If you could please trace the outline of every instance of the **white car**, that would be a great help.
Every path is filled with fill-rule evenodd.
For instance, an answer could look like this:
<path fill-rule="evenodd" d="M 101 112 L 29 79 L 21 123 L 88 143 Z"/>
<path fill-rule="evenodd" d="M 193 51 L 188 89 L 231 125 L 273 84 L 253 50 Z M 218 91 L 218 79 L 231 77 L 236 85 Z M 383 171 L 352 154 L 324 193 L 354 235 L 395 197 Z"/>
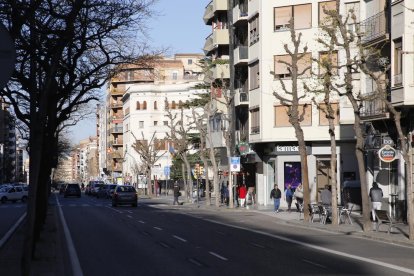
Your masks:
<path fill-rule="evenodd" d="M 8 187 L 0 189 L 0 199 L 1 203 L 5 203 L 8 201 L 16 202 L 16 201 L 20 200 L 23 202 L 25 202 L 27 200 L 28 196 L 28 192 L 24 189 L 21 187 Z"/>

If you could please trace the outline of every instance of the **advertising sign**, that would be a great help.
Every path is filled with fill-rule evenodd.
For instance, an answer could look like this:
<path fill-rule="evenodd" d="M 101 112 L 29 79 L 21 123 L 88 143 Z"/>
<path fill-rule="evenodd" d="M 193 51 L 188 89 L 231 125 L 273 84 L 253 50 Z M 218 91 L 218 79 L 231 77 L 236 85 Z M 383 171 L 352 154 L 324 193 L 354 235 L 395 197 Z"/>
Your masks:
<path fill-rule="evenodd" d="M 395 160 L 396 158 L 397 153 L 395 149 L 388 145 L 385 145 L 385 146 L 380 149 L 379 148 L 378 155 L 380 160 L 384 162 L 391 162 Z"/>

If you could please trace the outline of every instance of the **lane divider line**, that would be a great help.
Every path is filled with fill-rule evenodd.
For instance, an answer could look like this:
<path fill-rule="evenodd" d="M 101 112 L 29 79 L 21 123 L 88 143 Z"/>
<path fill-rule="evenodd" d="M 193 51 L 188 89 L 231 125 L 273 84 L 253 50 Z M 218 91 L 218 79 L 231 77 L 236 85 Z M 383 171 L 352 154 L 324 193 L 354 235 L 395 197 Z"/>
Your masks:
<path fill-rule="evenodd" d="M 25 218 L 27 213 L 25 211 L 23 214 L 18 220 L 8 231 L 3 237 L 0 241 L 0 247 L 1 249 L 4 245 L 9 239 L 22 222 Z"/>
<path fill-rule="evenodd" d="M 83 273 L 80 264 L 72 238 L 64 216 L 63 212 L 59 203 L 59 199 L 55 193 L 56 200 L 58 203 L 57 205 L 61 222 L 64 232 L 66 243 L 68 250 L 70 261 L 72 268 L 73 275 L 82 276 L 83 276 Z"/>
<path fill-rule="evenodd" d="M 138 220 L 139 223 L 144 224 L 147 222 L 141 221 L 143 220 Z"/>
<path fill-rule="evenodd" d="M 107 206 L 105 206 L 105 207 L 117 212 L 121 214 L 123 213 L 123 212 L 111 207 Z"/>
<path fill-rule="evenodd" d="M 158 230 L 161 231 L 162 231 L 162 228 L 154 226 L 153 228 Z"/>
<path fill-rule="evenodd" d="M 209 254 L 210 254 L 222 260 L 227 261 L 228 261 L 228 259 L 214 252 L 210 251 L 209 250 Z"/>
<path fill-rule="evenodd" d="M 185 240 L 185 239 L 175 235 L 173 235 L 174 238 L 179 240 L 183 242 L 187 242 L 187 240 Z"/>

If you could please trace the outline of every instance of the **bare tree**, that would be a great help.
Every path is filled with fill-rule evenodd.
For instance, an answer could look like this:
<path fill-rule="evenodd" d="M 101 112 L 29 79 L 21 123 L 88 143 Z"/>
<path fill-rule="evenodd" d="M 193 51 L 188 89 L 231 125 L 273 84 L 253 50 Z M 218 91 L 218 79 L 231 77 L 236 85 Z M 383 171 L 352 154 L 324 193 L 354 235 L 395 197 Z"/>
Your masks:
<path fill-rule="evenodd" d="M 192 142 L 191 143 L 190 134 L 192 127 L 185 124 L 184 110 L 182 108 L 178 113 L 174 112 L 174 114 L 168 106 L 168 103 L 166 99 L 166 116 L 169 120 L 169 125 L 168 123 L 169 130 L 166 134 L 171 141 L 174 149 L 175 154 L 178 154 L 183 161 L 184 165 L 182 175 L 186 175 L 186 178 L 184 178 L 185 189 L 187 200 L 192 198 L 193 191 L 193 187 L 191 179 L 191 166 L 188 157 L 188 151 Z"/>
<path fill-rule="evenodd" d="M 292 50 L 289 44 L 284 44 L 284 48 L 289 57 L 291 62 L 279 61 L 279 63 L 284 64 L 289 72 L 291 79 L 291 89 L 289 90 L 283 79 L 279 78 L 279 80 L 283 92 L 274 92 L 273 94 L 286 109 L 290 124 L 293 126 L 298 143 L 301 162 L 302 183 L 304 194 L 304 206 L 308 206 L 310 203 L 310 195 L 306 146 L 303 130 L 300 123 L 304 121 L 304 117 L 307 103 L 305 103 L 301 111 L 301 101 L 306 98 L 306 90 L 300 88 L 300 77 L 306 75 L 311 68 L 311 65 L 307 66 L 301 70 L 298 66 L 300 62 L 306 62 L 307 54 L 307 45 L 302 48 L 301 41 L 302 33 L 296 34 L 293 17 L 290 21 L 290 42 L 293 46 Z M 305 212 L 304 217 L 305 221 L 309 221 L 310 217 L 308 212 Z"/>
<path fill-rule="evenodd" d="M 146 20 L 151 14 L 150 8 L 153 1 L 136 0 L 128 1 L 81 0 L 67 1 L 49 0 L 51 1 L 31 0 L 29 1 L 1 1 L 0 6 L 0 19 L 9 31 L 15 43 L 17 56 L 15 70 L 7 88 L 0 92 L 13 107 L 17 117 L 26 125 L 30 132 L 29 148 L 30 160 L 30 187 L 25 240 L 24 244 L 23 273 L 29 276 L 32 256 L 35 248 L 35 241 L 39 235 L 42 224 L 46 216 L 47 202 L 47 190 L 52 164 L 49 157 L 55 154 L 58 137 L 56 131 L 60 125 L 68 119 L 75 108 L 92 100 L 99 100 L 95 92 L 99 89 L 111 75 L 111 70 L 114 65 L 127 61 L 140 62 L 149 56 L 144 53 L 145 45 L 136 32 L 144 30 Z M 123 41 L 137 41 L 136 45 L 129 43 L 119 43 Z"/>
<path fill-rule="evenodd" d="M 148 195 L 152 198 L 152 193 L 151 172 L 152 168 L 157 161 L 165 154 L 165 152 L 161 153 L 159 149 L 157 149 L 156 145 L 156 141 L 155 137 L 156 133 L 154 132 L 150 140 L 146 140 L 143 132 L 141 132 L 141 139 L 137 139 L 133 133 L 131 132 L 135 140 L 136 141 L 132 144 L 132 148 L 138 153 L 139 157 L 142 162 L 142 167 L 147 180 Z"/>

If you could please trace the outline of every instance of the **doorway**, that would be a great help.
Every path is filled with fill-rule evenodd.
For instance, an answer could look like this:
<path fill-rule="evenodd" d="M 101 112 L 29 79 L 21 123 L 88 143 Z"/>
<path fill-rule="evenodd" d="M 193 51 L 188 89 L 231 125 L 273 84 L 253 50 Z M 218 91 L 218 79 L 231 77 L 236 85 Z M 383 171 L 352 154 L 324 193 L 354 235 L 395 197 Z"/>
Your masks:
<path fill-rule="evenodd" d="M 316 183 L 317 191 L 315 194 L 315 199 L 316 203 L 321 201 L 320 196 L 320 192 L 324 189 L 325 185 L 329 185 L 332 177 L 331 174 L 330 159 L 328 158 L 317 158 L 316 163 Z"/>

